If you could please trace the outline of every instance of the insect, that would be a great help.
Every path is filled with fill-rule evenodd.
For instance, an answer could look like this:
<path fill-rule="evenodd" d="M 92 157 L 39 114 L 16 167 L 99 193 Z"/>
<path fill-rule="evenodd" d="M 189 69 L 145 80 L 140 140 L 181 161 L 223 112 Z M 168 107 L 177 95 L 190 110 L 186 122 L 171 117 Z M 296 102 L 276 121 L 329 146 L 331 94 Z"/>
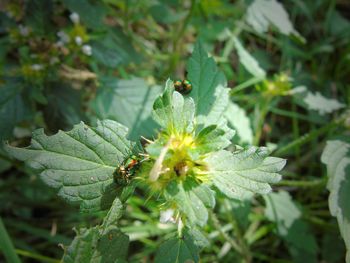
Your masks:
<path fill-rule="evenodd" d="M 185 95 L 190 93 L 192 89 L 192 85 L 191 82 L 185 79 L 183 80 L 176 80 L 174 83 L 175 90 L 180 93 Z"/>
<path fill-rule="evenodd" d="M 114 181 L 118 184 L 124 186 L 128 184 L 130 182 L 131 178 L 139 168 L 140 160 L 137 156 L 133 155 L 131 155 L 123 161 L 123 162 L 115 171 L 113 175 L 114 179 Z"/>

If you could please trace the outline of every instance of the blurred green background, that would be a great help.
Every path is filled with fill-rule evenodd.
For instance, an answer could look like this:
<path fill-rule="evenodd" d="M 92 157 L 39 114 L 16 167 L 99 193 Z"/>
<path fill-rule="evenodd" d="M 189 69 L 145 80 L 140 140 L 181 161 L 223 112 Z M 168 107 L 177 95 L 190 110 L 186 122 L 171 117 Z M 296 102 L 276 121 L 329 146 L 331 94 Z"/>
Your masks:
<path fill-rule="evenodd" d="M 137 141 L 142 136 L 152 139 L 156 127 L 150 116 L 153 101 L 161 91 L 166 79 L 186 79 L 186 60 L 191 53 L 195 42 L 199 40 L 224 72 L 230 88 L 231 102 L 226 114 L 230 124 L 237 132 L 233 143 L 241 145 L 266 145 L 277 156 L 289 159 L 282 181 L 275 188 L 275 193 L 254 199 L 252 203 L 234 201 L 218 196 L 216 209 L 220 222 L 210 221 L 204 230 L 210 243 L 201 253 L 201 262 L 239 262 L 224 234 L 235 237 L 240 234 L 253 256 L 253 262 L 344 262 L 345 248 L 336 220 L 329 212 L 326 168 L 319 159 L 327 141 L 337 136 L 348 136 L 350 124 L 349 108 L 350 96 L 350 2 L 346 0 L 283 1 L 267 0 L 230 1 L 226 0 L 104 0 L 100 1 L 76 0 L 5 0 L 0 3 L 0 138 L 17 146 L 29 145 L 32 130 L 44 127 L 46 134 L 55 134 L 59 129 L 68 130 L 81 121 L 93 125 L 97 119 L 114 119 L 130 128 L 129 137 Z M 0 147 L 0 207 L 1 217 L 18 254 L 24 262 L 60 262 L 63 251 L 59 244 L 68 245 L 74 236 L 73 227 L 91 226 L 100 222 L 105 213 L 80 214 L 77 208 L 69 206 L 41 181 L 37 174 L 21 163 L 13 159 Z M 132 241 L 129 250 L 129 262 L 152 262 L 156 249 L 175 227 L 159 224 L 159 209 L 154 199 L 146 201 L 144 192 L 140 190 L 127 202 L 127 210 L 121 221 L 122 230 L 129 234 Z M 235 214 L 240 233 L 232 231 L 231 213 Z"/>

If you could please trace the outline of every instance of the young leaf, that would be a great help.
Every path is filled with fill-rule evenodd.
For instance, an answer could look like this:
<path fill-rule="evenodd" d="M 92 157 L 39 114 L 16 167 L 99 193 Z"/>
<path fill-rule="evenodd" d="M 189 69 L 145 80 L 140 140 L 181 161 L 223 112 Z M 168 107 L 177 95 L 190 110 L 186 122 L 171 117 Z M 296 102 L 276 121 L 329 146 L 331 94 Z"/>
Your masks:
<path fill-rule="evenodd" d="M 36 130 L 33 134 L 31 145 L 26 148 L 18 148 L 7 145 L 6 149 L 11 155 L 20 160 L 25 161 L 30 166 L 35 169 L 40 170 L 42 180 L 51 187 L 58 189 L 58 195 L 70 202 L 79 203 L 81 210 L 85 210 L 89 211 L 94 210 L 108 209 L 115 198 L 120 191 L 117 187 L 113 180 L 113 172 L 129 154 L 130 155 L 133 144 L 126 139 L 127 132 L 127 128 L 116 122 L 109 120 L 98 122 L 97 127 L 90 127 L 82 123 L 75 126 L 72 130 L 67 132 L 59 131 L 57 134 L 50 136 L 45 135 L 42 129 Z"/>
<path fill-rule="evenodd" d="M 177 182 L 173 181 L 167 186 L 166 193 L 167 199 L 173 201 L 177 204 L 178 208 L 186 217 L 191 224 L 194 225 L 204 226 L 206 224 L 208 217 L 208 212 L 206 207 L 214 207 L 215 201 L 213 191 L 204 185 L 198 185 L 192 180 L 189 179 L 184 182 Z"/>
<path fill-rule="evenodd" d="M 157 252 L 154 262 L 157 263 L 172 263 L 195 262 L 199 262 L 199 251 L 191 237 L 185 233 L 182 239 L 176 237 L 166 241 L 162 244 Z"/>
<path fill-rule="evenodd" d="M 196 153 L 198 153 L 202 154 L 207 153 L 225 148 L 231 144 L 230 138 L 227 137 L 225 131 L 219 128 L 215 125 L 211 125 L 207 127 L 206 127 L 200 131 L 198 135 L 196 137 L 196 150 L 195 148 Z"/>
<path fill-rule="evenodd" d="M 188 226 L 184 229 L 185 237 L 186 235 L 190 236 L 193 240 L 193 242 L 198 249 L 201 249 L 210 246 L 210 243 L 208 239 L 202 232 L 203 231 L 202 228 L 196 227 L 198 226 L 190 225 L 192 226 Z"/>
<path fill-rule="evenodd" d="M 322 162 L 327 165 L 327 171 L 329 179 L 328 182 L 327 187 L 330 192 L 329 199 L 329 207 L 331 214 L 337 218 L 338 224 L 347 249 L 346 263 L 350 262 L 350 207 L 349 209 L 350 192 L 350 142 L 338 139 L 336 140 L 327 141 L 327 144 L 322 154 L 321 159 Z"/>
<path fill-rule="evenodd" d="M 229 99 L 226 77 L 217 67 L 213 58 L 209 57 L 207 53 L 202 46 L 200 42 L 197 42 L 187 65 L 188 78 L 191 82 L 193 87 L 191 93 L 189 94 L 193 99 L 196 105 L 196 120 L 198 124 L 203 124 L 203 126 L 208 126 L 212 124 L 221 124 L 224 118 L 224 113 L 226 109 Z"/>
<path fill-rule="evenodd" d="M 159 125 L 171 132 L 183 133 L 191 130 L 193 121 L 194 115 L 195 106 L 192 98 L 185 98 L 179 93 L 174 90 L 172 81 L 168 80 L 166 84 L 166 88 L 162 95 L 158 97 L 155 101 L 153 105 L 153 118 L 157 121 Z"/>
<path fill-rule="evenodd" d="M 302 36 L 295 30 L 289 18 L 289 16 L 282 4 L 275 0 L 256 0 L 248 7 L 246 19 L 247 23 L 251 25 L 257 32 L 263 33 L 268 31 L 269 25 L 272 25 L 278 29 L 282 34 L 289 35 L 294 35 L 298 37 L 302 40 L 304 40 Z"/>
<path fill-rule="evenodd" d="M 263 79 L 266 75 L 266 72 L 260 67 L 258 63 L 253 56 L 248 53 L 248 52 L 242 45 L 236 37 L 233 38 L 234 44 L 238 54 L 240 62 L 245 68 L 245 69 L 255 77 Z"/>
<path fill-rule="evenodd" d="M 276 183 L 281 179 L 281 175 L 277 173 L 286 165 L 286 160 L 274 157 L 267 157 L 268 153 L 266 148 L 260 147 L 262 148 L 251 147 L 251 148 L 234 153 L 224 150 L 212 153 L 203 160 L 208 164 L 209 171 L 208 172 L 214 185 L 222 192 L 229 197 L 241 200 L 252 197 L 254 193 L 265 194 L 269 193 L 271 189 L 270 183 Z"/>

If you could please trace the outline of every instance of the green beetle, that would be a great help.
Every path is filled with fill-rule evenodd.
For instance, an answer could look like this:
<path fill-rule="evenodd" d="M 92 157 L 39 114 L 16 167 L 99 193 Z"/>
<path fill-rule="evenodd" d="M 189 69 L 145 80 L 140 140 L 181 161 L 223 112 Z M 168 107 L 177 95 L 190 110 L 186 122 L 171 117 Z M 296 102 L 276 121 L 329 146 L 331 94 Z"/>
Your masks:
<path fill-rule="evenodd" d="M 180 93 L 184 95 L 186 95 L 190 93 L 192 89 L 192 85 L 190 81 L 185 79 L 183 80 L 176 80 L 174 83 L 175 90 Z"/>
<path fill-rule="evenodd" d="M 185 79 L 185 80 L 182 81 L 182 85 L 184 90 L 183 94 L 187 94 L 191 92 L 192 88 L 192 85 L 190 81 Z"/>
<path fill-rule="evenodd" d="M 124 186 L 130 183 L 131 178 L 135 173 L 138 169 L 140 164 L 140 159 L 135 155 L 131 155 L 123 161 L 121 165 L 117 168 L 113 174 L 114 181 L 118 184 Z"/>

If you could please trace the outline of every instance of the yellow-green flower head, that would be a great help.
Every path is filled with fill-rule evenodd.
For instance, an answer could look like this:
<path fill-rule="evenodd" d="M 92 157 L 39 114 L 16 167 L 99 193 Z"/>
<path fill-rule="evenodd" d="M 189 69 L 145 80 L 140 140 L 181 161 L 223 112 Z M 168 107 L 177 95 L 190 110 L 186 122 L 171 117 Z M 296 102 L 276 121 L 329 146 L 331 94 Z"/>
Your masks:
<path fill-rule="evenodd" d="M 266 80 L 262 83 L 263 84 L 258 86 L 258 90 L 262 91 L 265 94 L 269 96 L 283 96 L 288 94 L 292 87 L 292 83 L 291 85 L 292 80 L 287 74 L 283 73 L 280 74 L 276 75 L 275 75 L 273 79 L 274 80 Z"/>
<path fill-rule="evenodd" d="M 149 186 L 151 195 L 156 193 L 162 196 L 165 201 L 162 205 L 163 209 L 172 209 L 181 222 L 188 222 L 200 225 L 204 225 L 207 219 L 206 207 L 213 207 L 215 203 L 214 192 L 211 188 L 213 186 L 229 197 L 240 199 L 250 198 L 254 193 L 264 194 L 271 191 L 270 183 L 278 182 L 281 177 L 277 172 L 284 166 L 285 160 L 277 158 L 267 158 L 268 152 L 266 148 L 260 148 L 252 147 L 246 150 L 241 150 L 234 153 L 225 150 L 231 143 L 231 138 L 235 133 L 220 121 L 220 127 L 215 124 L 207 126 L 196 124 L 195 103 L 191 95 L 184 97 L 179 92 L 175 91 L 173 82 L 169 80 L 166 85 L 165 91 L 155 100 L 153 107 L 153 118 L 161 126 L 161 130 L 157 137 L 154 141 L 150 141 L 146 148 L 148 160 L 143 162 L 139 172 L 136 177 Z"/>

